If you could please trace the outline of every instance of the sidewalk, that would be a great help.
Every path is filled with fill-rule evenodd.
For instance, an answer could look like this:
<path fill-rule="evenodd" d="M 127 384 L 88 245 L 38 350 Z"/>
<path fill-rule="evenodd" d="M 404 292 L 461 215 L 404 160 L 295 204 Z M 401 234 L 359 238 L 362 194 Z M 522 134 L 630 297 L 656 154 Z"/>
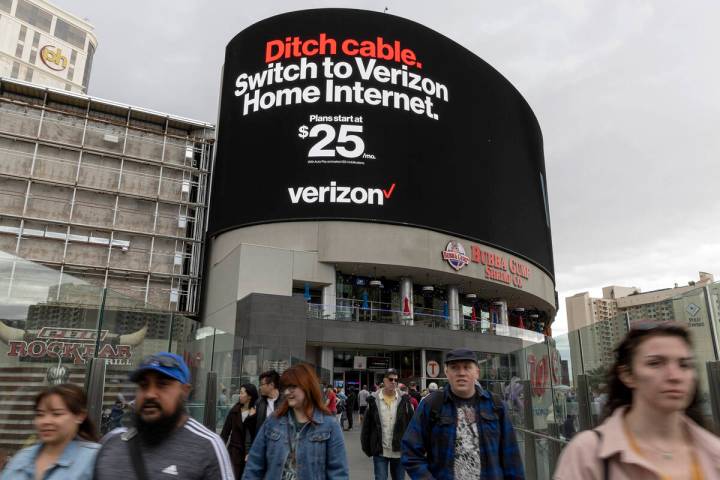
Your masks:
<path fill-rule="evenodd" d="M 373 467 L 372 459 L 366 456 L 362 451 L 360 437 L 361 426 L 359 422 L 359 417 L 355 415 L 355 422 L 352 430 L 344 432 L 344 436 L 346 449 L 350 472 L 350 478 L 353 480 L 374 480 Z M 409 478 L 406 474 L 405 479 Z"/>

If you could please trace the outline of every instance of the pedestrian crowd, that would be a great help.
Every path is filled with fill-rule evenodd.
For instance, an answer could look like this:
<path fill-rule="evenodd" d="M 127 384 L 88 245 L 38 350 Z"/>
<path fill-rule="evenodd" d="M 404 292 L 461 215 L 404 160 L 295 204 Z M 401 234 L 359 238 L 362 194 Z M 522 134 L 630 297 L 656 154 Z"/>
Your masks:
<path fill-rule="evenodd" d="M 249 383 L 239 386 L 236 403 L 230 407 L 225 387 L 217 403 L 222 429 L 218 435 L 189 416 L 186 405 L 190 391 L 190 371 L 180 356 L 162 351 L 144 358 L 129 377 L 136 385 L 135 400 L 127 404 L 120 399 L 102 418 L 102 440 L 88 417 L 85 394 L 79 386 L 68 384 L 51 386 L 34 399 L 36 443 L 16 453 L 0 472 L 0 480 L 32 480 L 201 479 L 205 480 L 252 479 L 304 480 L 317 479 L 346 479 L 350 477 L 343 430 L 353 430 L 353 413 L 359 412 L 361 450 L 372 460 L 375 479 L 468 479 L 509 480 L 525 478 L 520 449 L 511 423 L 507 400 L 481 387 L 477 354 L 464 348 L 447 352 L 443 366 L 448 383 L 440 389 L 434 382 L 421 392 L 415 382 L 403 385 L 396 370 L 388 368 L 378 386 L 343 389 L 321 384 L 312 365 L 296 364 L 281 373 L 270 371 L 260 374 L 258 387 Z M 595 429 L 573 434 L 570 442 L 563 450 L 553 475 L 554 480 L 605 479 L 720 480 L 720 440 L 704 428 L 698 409 L 698 376 L 688 329 L 677 324 L 652 324 L 632 329 L 616 349 L 616 359 L 608 377 L 601 424 Z"/>

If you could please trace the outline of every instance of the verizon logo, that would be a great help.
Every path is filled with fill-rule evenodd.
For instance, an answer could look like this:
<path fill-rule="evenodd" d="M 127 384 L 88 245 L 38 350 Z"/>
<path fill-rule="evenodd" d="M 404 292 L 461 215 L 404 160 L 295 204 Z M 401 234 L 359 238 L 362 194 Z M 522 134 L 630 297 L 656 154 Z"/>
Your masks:
<path fill-rule="evenodd" d="M 385 200 L 390 199 L 397 184 L 393 183 L 386 189 L 342 186 L 337 186 L 335 181 L 331 181 L 329 186 L 321 186 L 317 187 L 309 186 L 292 188 L 288 188 L 288 192 L 292 203 L 296 204 L 302 201 L 304 203 L 345 203 L 379 205 L 383 205 Z"/>

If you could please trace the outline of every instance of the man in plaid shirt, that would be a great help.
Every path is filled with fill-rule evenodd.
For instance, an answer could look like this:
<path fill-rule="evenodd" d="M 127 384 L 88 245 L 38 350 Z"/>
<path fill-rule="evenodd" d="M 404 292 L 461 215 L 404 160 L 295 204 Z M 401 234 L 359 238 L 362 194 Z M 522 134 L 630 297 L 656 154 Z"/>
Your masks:
<path fill-rule="evenodd" d="M 466 349 L 458 349 L 447 353 L 445 360 L 445 372 L 450 384 L 421 401 L 402 439 L 402 462 L 409 476 L 414 480 L 524 480 L 524 471 L 519 449 L 510 420 L 505 416 L 505 406 L 477 384 L 479 369 L 475 353 Z"/>

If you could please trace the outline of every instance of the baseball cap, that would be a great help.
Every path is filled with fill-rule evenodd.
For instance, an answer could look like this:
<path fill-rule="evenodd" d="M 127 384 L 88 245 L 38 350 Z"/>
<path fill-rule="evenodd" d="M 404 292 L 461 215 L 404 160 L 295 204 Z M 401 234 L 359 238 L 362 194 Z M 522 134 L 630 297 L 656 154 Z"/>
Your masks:
<path fill-rule="evenodd" d="M 438 390 L 438 386 L 437 383 L 433 382 L 431 382 L 428 386 L 428 390 L 431 391 L 433 391 Z"/>
<path fill-rule="evenodd" d="M 445 355 L 445 364 L 457 361 L 471 361 L 477 364 L 477 358 L 476 354 L 472 350 L 466 349 L 456 349 L 449 352 Z"/>
<path fill-rule="evenodd" d="M 137 382 L 143 373 L 150 371 L 154 371 L 176 380 L 183 384 L 190 384 L 190 372 L 185 362 L 179 355 L 167 352 L 157 352 L 157 353 L 144 357 L 136 369 L 129 375 L 129 379 L 133 382 Z"/>

